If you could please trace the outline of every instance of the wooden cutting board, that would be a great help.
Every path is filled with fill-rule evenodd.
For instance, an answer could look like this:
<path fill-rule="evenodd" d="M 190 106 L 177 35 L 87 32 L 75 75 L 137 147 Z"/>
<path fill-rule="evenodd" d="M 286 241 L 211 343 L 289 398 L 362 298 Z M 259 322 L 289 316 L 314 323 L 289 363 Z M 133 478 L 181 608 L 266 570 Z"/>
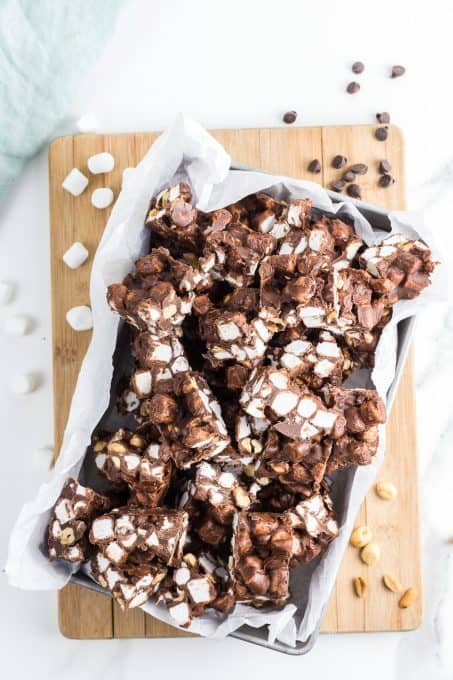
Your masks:
<path fill-rule="evenodd" d="M 66 312 L 71 306 L 89 303 L 88 287 L 92 258 L 109 215 L 109 210 L 96 210 L 90 203 L 91 192 L 97 187 L 110 186 L 117 196 L 120 189 L 122 170 L 137 164 L 157 137 L 154 133 L 117 135 L 81 135 L 58 138 L 51 144 L 49 154 L 53 328 L 55 412 L 55 446 L 59 449 L 79 368 L 90 339 L 90 332 L 75 333 L 64 320 Z M 322 627 L 323 632 L 382 631 L 413 629 L 420 624 L 422 616 L 422 598 L 409 609 L 402 610 L 397 607 L 398 596 L 382 588 L 382 575 L 386 573 L 396 576 L 405 587 L 414 586 L 421 594 L 421 576 L 414 385 L 411 358 L 402 375 L 398 392 L 387 427 L 387 454 L 377 479 L 392 481 L 398 488 L 398 497 L 392 501 L 383 501 L 371 490 L 361 508 L 356 524 L 369 524 L 383 551 L 378 565 L 369 568 L 362 564 L 355 549 L 348 546 Z M 366 201 L 394 209 L 405 208 L 403 139 L 400 130 L 392 126 L 386 143 L 374 139 L 374 126 L 361 126 L 232 130 L 214 131 L 214 135 L 225 147 L 235 161 L 296 178 L 307 178 L 327 186 L 342 173 L 331 168 L 331 159 L 338 153 L 345 155 L 350 163 L 363 162 L 369 166 L 369 173 L 358 178 Z M 124 614 L 110 598 L 69 584 L 59 594 L 59 621 L 62 634 L 71 638 L 176 637 L 187 635 L 137 610 Z M 88 175 L 87 158 L 100 151 L 111 151 L 116 161 L 114 172 L 104 175 L 90 176 L 89 188 L 79 197 L 74 198 L 60 187 L 64 177 L 75 166 Z M 83 242 L 90 252 L 90 259 L 75 272 L 62 264 L 62 254 L 76 240 Z M 377 187 L 377 159 L 390 160 L 397 183 L 388 189 Z M 370 584 L 367 599 L 358 599 L 353 593 L 352 578 L 362 575 Z M 319 175 L 308 174 L 306 165 L 314 158 L 321 159 L 323 169 Z"/>

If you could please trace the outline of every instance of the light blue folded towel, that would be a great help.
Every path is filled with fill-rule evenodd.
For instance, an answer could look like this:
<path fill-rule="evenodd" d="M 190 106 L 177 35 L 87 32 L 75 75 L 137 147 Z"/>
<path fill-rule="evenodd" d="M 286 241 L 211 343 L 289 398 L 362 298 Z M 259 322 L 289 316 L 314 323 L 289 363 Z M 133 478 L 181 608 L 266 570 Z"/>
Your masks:
<path fill-rule="evenodd" d="M 68 113 L 71 102 L 82 78 L 96 61 L 113 30 L 115 19 L 122 0 L 0 0 L 0 203 L 7 190 L 26 162 L 48 142 L 58 125 Z"/>

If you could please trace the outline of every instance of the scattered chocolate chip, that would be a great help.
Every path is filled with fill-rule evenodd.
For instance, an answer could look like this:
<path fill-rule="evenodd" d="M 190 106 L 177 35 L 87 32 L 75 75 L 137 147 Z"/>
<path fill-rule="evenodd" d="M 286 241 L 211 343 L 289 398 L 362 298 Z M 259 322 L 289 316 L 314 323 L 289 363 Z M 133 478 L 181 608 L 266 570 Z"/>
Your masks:
<path fill-rule="evenodd" d="M 346 91 L 351 94 L 357 93 L 360 89 L 360 84 L 354 81 L 351 81 L 347 86 Z"/>
<path fill-rule="evenodd" d="M 382 112 L 380 113 L 376 113 L 376 117 L 377 121 L 381 124 L 389 124 L 390 122 L 390 114 L 387 112 Z"/>
<path fill-rule="evenodd" d="M 359 74 L 363 72 L 365 68 L 363 62 L 357 61 L 358 62 L 354 62 L 352 66 L 352 72 Z"/>
<path fill-rule="evenodd" d="M 345 182 L 353 182 L 355 179 L 355 173 L 351 170 L 347 170 L 347 171 L 343 173 L 342 178 Z"/>
<path fill-rule="evenodd" d="M 379 164 L 378 169 L 381 174 L 387 174 L 391 172 L 391 165 L 389 161 L 384 159 L 379 162 Z"/>
<path fill-rule="evenodd" d="M 291 124 L 295 122 L 297 118 L 297 112 L 293 110 L 286 112 L 283 116 L 283 121 L 287 124 Z"/>
<path fill-rule="evenodd" d="M 313 159 L 308 165 L 308 171 L 316 174 L 320 173 L 321 169 L 321 164 L 319 160 L 317 159 Z"/>
<path fill-rule="evenodd" d="M 404 66 L 398 65 L 396 65 L 392 67 L 391 74 L 391 78 L 395 78 L 404 75 L 406 70 Z"/>
<path fill-rule="evenodd" d="M 378 183 L 380 187 L 386 188 L 394 184 L 395 180 L 391 175 L 387 174 L 384 174 L 379 177 Z"/>
<path fill-rule="evenodd" d="M 361 189 L 359 185 L 354 183 L 350 184 L 347 188 L 347 194 L 351 197 L 360 199 L 362 196 Z"/>
<path fill-rule="evenodd" d="M 385 141 L 388 137 L 388 128 L 386 127 L 378 127 L 375 131 L 375 138 L 380 141 Z"/>
<path fill-rule="evenodd" d="M 350 170 L 355 174 L 363 175 L 367 173 L 368 171 L 368 167 L 366 164 L 362 163 L 358 163 L 351 166 Z"/>
<path fill-rule="evenodd" d="M 339 169 L 345 166 L 347 162 L 347 158 L 345 156 L 341 155 L 336 155 L 332 160 L 331 164 L 333 168 L 338 169 Z"/>
<path fill-rule="evenodd" d="M 340 193 L 345 187 L 346 186 L 346 182 L 345 181 L 340 179 L 335 181 L 331 183 L 331 187 L 333 191 Z"/>

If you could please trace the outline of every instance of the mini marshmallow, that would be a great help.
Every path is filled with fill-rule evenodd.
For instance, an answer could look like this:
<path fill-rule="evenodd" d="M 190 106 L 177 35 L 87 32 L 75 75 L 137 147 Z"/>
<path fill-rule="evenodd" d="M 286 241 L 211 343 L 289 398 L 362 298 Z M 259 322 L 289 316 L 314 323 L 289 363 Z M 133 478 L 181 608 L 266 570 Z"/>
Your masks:
<path fill-rule="evenodd" d="M 79 196 L 83 192 L 87 186 L 89 181 L 87 177 L 81 172 L 77 168 L 73 168 L 66 177 L 63 182 L 62 185 L 63 188 L 70 193 L 75 196 Z"/>
<path fill-rule="evenodd" d="M 12 284 L 8 282 L 4 281 L 0 281 L 0 305 L 5 305 L 9 303 L 13 297 L 14 289 Z"/>
<path fill-rule="evenodd" d="M 36 381 L 35 377 L 31 374 L 17 374 L 11 378 L 10 383 L 11 388 L 14 393 L 19 394 L 26 394 L 31 392 L 35 390 L 36 386 Z"/>
<path fill-rule="evenodd" d="M 64 254 L 62 258 L 66 265 L 72 269 L 75 269 L 82 265 L 85 262 L 89 255 L 88 251 L 82 243 L 78 242 L 74 242 L 70 247 Z"/>
<path fill-rule="evenodd" d="M 90 330 L 93 326 L 92 313 L 90 307 L 84 305 L 76 306 L 67 311 L 66 318 L 68 323 L 74 330 L 79 331 Z"/>
<path fill-rule="evenodd" d="M 101 152 L 103 153 L 96 154 L 90 157 L 87 162 L 88 168 L 92 174 L 98 174 L 111 172 L 113 170 L 115 163 L 114 157 L 110 153 L 106 152 Z"/>
<path fill-rule="evenodd" d="M 99 129 L 100 125 L 99 121 L 93 113 L 87 113 L 82 116 L 77 120 L 76 125 L 78 130 L 83 133 L 95 132 Z"/>
<path fill-rule="evenodd" d="M 29 329 L 29 320 L 26 316 L 22 315 L 15 315 L 10 317 L 5 321 L 4 328 L 5 332 L 11 335 L 26 335 Z"/>
<path fill-rule="evenodd" d="M 122 175 L 122 186 L 123 186 L 128 182 L 130 181 L 134 173 L 135 169 L 134 167 L 127 167 L 123 170 Z"/>
<path fill-rule="evenodd" d="M 114 196 L 113 192 L 110 188 L 104 187 L 103 188 L 99 188 L 93 191 L 91 198 L 91 202 L 93 206 L 99 209 L 103 209 L 107 207 L 112 203 Z"/>

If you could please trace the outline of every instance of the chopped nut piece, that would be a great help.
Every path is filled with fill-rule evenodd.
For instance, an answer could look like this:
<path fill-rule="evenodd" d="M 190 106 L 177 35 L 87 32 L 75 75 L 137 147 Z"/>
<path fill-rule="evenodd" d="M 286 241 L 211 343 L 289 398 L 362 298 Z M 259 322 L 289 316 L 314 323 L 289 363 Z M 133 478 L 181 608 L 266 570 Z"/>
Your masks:
<path fill-rule="evenodd" d="M 397 495 L 397 490 L 394 484 L 387 482 L 380 482 L 375 485 L 376 494 L 383 500 L 390 500 L 394 499 Z"/>
<path fill-rule="evenodd" d="M 416 589 L 410 586 L 403 594 L 399 600 L 399 608 L 403 609 L 407 608 L 413 605 L 418 598 L 418 593 Z"/>
<path fill-rule="evenodd" d="M 397 593 L 401 591 L 402 590 L 402 586 L 399 580 L 391 575 L 385 574 L 383 577 L 383 582 L 386 588 L 391 591 Z"/>
<path fill-rule="evenodd" d="M 373 535 L 371 530 L 368 526 L 360 526 L 353 530 L 350 539 L 350 544 L 357 548 L 362 548 L 371 542 Z"/>
<path fill-rule="evenodd" d="M 353 579 L 353 585 L 355 594 L 358 598 L 362 598 L 366 597 L 368 590 L 368 586 L 367 581 L 362 577 L 360 576 Z"/>
<path fill-rule="evenodd" d="M 366 564 L 370 566 L 374 564 L 379 560 L 380 556 L 380 550 L 379 546 L 375 543 L 371 542 L 366 544 L 361 550 L 360 555 L 361 560 Z"/>

